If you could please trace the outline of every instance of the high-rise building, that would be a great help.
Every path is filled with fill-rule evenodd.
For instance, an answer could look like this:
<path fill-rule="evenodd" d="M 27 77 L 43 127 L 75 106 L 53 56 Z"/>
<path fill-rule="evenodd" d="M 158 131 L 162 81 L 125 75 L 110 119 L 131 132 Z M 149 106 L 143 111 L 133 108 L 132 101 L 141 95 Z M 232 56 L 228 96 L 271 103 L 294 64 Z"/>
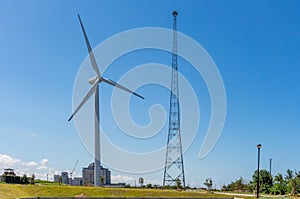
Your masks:
<path fill-rule="evenodd" d="M 100 175 L 100 180 L 101 184 L 107 185 L 111 184 L 111 173 L 108 168 L 105 168 L 101 166 Z"/>
<path fill-rule="evenodd" d="M 94 185 L 94 163 L 91 163 L 87 168 L 83 168 L 82 171 L 82 181 L 83 185 Z M 100 173 L 100 181 L 101 185 L 107 185 L 111 184 L 111 173 L 109 169 L 101 166 Z"/>
<path fill-rule="evenodd" d="M 86 168 L 82 168 L 82 175 L 83 185 L 94 185 L 94 163 L 92 163 Z"/>
<path fill-rule="evenodd" d="M 61 175 L 54 175 L 54 182 L 59 182 L 60 176 Z"/>
<path fill-rule="evenodd" d="M 62 183 L 65 184 L 69 184 L 69 181 L 68 172 L 62 172 L 61 175 L 62 179 Z"/>
<path fill-rule="evenodd" d="M 76 186 L 82 186 L 83 184 L 83 182 L 82 177 L 74 177 L 74 179 L 72 181 L 71 185 Z"/>

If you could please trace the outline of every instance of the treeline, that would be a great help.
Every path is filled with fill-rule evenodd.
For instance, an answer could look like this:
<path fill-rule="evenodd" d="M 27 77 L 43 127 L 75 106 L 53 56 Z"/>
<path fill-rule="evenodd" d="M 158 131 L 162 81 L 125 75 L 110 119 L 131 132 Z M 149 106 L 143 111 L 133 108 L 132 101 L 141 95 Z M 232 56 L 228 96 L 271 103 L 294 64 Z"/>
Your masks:
<path fill-rule="evenodd" d="M 300 193 L 300 172 L 295 171 L 294 173 L 292 170 L 288 169 L 285 174 L 279 173 L 273 177 L 267 170 L 260 170 L 259 175 L 260 193 L 270 194 L 277 195 L 285 195 L 289 194 L 294 195 Z M 241 178 L 222 187 L 223 192 L 224 191 L 239 192 L 255 192 L 257 188 L 258 173 L 257 170 L 253 174 L 251 182 L 246 180 L 241 177 Z"/>
<path fill-rule="evenodd" d="M 33 173 L 31 177 L 27 177 L 27 176 L 25 173 L 20 179 L 20 184 L 35 184 L 35 176 Z"/>
<path fill-rule="evenodd" d="M 34 184 L 35 182 L 35 177 L 33 174 L 31 177 L 27 177 L 27 176 L 25 173 L 23 176 L 9 175 L 5 175 L 5 174 L 0 176 L 0 182 L 4 182 L 10 184 Z"/>

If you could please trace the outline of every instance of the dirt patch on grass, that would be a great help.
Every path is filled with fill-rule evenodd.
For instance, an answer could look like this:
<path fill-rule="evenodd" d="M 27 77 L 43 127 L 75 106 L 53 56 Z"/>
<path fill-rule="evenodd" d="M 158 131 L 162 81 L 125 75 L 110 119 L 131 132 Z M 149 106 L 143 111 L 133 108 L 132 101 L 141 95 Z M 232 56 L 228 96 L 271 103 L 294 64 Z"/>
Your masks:
<path fill-rule="evenodd" d="M 86 195 L 82 193 L 82 194 L 75 195 L 74 197 L 77 198 L 86 198 L 87 196 Z"/>

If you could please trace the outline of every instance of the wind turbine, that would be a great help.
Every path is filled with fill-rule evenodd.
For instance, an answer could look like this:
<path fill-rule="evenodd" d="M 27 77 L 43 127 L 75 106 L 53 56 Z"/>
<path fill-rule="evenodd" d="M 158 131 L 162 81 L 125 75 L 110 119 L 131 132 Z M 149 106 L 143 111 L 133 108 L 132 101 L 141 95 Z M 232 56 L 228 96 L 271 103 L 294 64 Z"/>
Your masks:
<path fill-rule="evenodd" d="M 101 73 L 100 73 L 91 47 L 85 30 L 81 19 L 79 14 L 78 13 L 78 17 L 83 32 L 86 44 L 88 49 L 89 55 L 92 65 L 93 68 L 96 73 L 96 76 L 89 79 L 88 81 L 92 86 L 86 95 L 68 120 L 69 122 L 74 116 L 87 101 L 94 93 L 95 101 L 95 117 L 94 121 L 95 133 L 95 155 L 94 176 L 94 185 L 96 186 L 100 186 L 100 171 L 101 167 L 100 158 L 100 130 L 99 109 L 99 84 L 102 82 L 106 83 L 110 85 L 118 88 L 125 91 L 144 99 L 144 97 L 117 83 L 109 79 L 101 77 Z"/>

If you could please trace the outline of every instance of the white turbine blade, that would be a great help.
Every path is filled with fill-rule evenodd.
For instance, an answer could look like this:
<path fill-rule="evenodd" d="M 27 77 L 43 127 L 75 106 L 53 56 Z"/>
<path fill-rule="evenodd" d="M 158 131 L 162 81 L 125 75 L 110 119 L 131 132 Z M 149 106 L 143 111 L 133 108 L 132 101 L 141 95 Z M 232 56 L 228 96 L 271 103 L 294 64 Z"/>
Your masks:
<path fill-rule="evenodd" d="M 80 109 L 86 102 L 91 96 L 95 91 L 98 85 L 99 81 L 97 80 L 91 88 L 87 94 L 76 109 L 75 110 L 71 116 L 71 117 L 67 120 L 70 121 Z"/>
<path fill-rule="evenodd" d="M 97 74 L 97 76 L 101 76 L 101 75 L 98 68 L 93 52 L 88 39 L 86 32 L 81 19 L 79 13 L 78 16 L 80 23 L 85 39 L 85 40 L 88 50 L 91 62 L 94 69 Z"/>
<path fill-rule="evenodd" d="M 123 86 L 113 81 L 113 80 L 102 78 L 101 80 L 104 82 L 116 87 L 132 94 L 143 99 L 144 99 L 144 97 L 138 94 Z"/>

